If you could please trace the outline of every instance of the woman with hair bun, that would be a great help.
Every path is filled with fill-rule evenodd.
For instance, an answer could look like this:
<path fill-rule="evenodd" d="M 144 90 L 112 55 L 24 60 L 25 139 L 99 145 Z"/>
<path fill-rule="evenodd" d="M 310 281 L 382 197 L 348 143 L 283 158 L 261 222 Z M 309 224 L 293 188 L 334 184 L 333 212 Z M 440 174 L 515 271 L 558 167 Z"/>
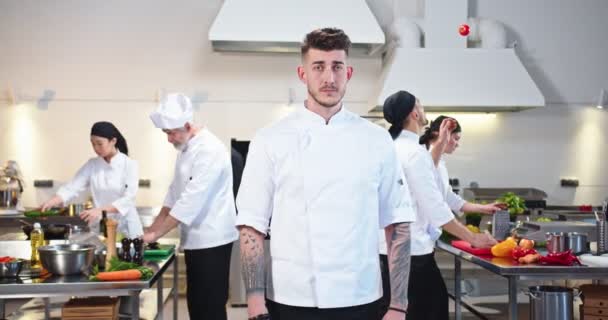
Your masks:
<path fill-rule="evenodd" d="M 135 198 L 138 188 L 139 179 L 137 162 L 128 157 L 128 147 L 125 139 L 117 128 L 111 122 L 96 122 L 91 129 L 90 140 L 97 157 L 91 158 L 82 166 L 73 179 L 61 187 L 55 196 L 42 205 L 41 210 L 45 211 L 53 207 L 62 206 L 68 203 L 80 194 L 88 189 L 92 196 L 94 208 L 81 212 L 80 217 L 88 223 L 93 232 L 98 232 L 103 210 L 108 213 L 108 219 L 113 219 L 119 222 L 118 230 L 127 237 L 132 238 L 143 236 L 143 228 L 135 204 Z"/>

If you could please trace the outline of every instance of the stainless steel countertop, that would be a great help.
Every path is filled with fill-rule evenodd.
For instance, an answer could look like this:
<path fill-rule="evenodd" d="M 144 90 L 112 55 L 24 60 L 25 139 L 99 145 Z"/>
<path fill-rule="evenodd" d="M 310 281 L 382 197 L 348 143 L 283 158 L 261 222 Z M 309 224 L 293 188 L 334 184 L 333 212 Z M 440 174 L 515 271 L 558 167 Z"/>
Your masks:
<path fill-rule="evenodd" d="M 104 296 L 109 291 L 123 290 L 128 291 L 136 291 L 150 288 L 158 281 L 171 265 L 175 259 L 175 252 L 164 260 L 152 262 L 148 261 L 144 262 L 144 266 L 154 269 L 154 275 L 150 280 L 144 281 L 132 281 L 100 282 L 90 281 L 87 276 L 83 275 L 68 276 L 62 277 L 53 275 L 43 278 L 27 278 L 23 277 L 15 279 L 0 279 L 0 298 L 25 297 L 68 294 L 73 295 L 96 292 Z M 16 250 L 24 251 L 29 249 L 29 241 L 0 241 L 0 256 L 7 255 L 16 256 L 10 253 Z"/>
<path fill-rule="evenodd" d="M 479 266 L 498 275 L 505 276 L 516 276 L 522 279 L 551 279 L 555 280 L 574 279 L 598 279 L 608 277 L 608 267 L 574 266 L 550 266 L 531 264 L 533 265 L 520 265 L 510 258 L 484 257 L 474 255 L 456 248 L 442 241 L 438 241 L 436 246 L 440 249 L 460 258 L 461 259 Z"/>

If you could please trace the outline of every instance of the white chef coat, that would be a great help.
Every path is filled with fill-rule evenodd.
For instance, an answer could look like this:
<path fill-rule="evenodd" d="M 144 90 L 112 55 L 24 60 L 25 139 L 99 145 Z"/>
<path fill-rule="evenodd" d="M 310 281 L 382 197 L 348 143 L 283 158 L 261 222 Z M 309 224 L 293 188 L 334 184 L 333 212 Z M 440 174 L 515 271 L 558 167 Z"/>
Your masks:
<path fill-rule="evenodd" d="M 169 214 L 180 222 L 180 244 L 182 248 L 189 250 L 217 247 L 235 241 L 238 237 L 238 233 L 234 226 L 236 213 L 232 185 L 233 181 L 230 155 L 223 143 L 207 129 L 203 128 L 193 137 L 189 140 L 185 149 L 178 153 L 175 169 L 174 177 L 164 201 L 164 206 L 172 209 Z"/>
<path fill-rule="evenodd" d="M 411 254 L 415 256 L 433 253 L 436 241 L 441 234 L 441 226 L 453 220 L 454 216 L 445 200 L 438 182 L 439 173 L 434 163 L 431 155 L 424 146 L 419 144 L 419 136 L 409 130 L 403 130 L 399 136 L 394 142 L 411 193 L 411 197 L 416 210 L 416 221 L 410 226 L 412 243 Z"/>
<path fill-rule="evenodd" d="M 108 214 L 109 218 L 116 219 L 119 223 L 118 230 L 130 239 L 143 235 L 143 230 L 140 218 L 137 212 L 135 200 L 139 185 L 138 163 L 119 151 L 108 163 L 101 157 L 92 158 L 86 162 L 73 179 L 58 190 L 57 194 L 66 204 L 88 188 L 91 194 L 94 206 L 97 208 L 112 204 L 120 214 Z M 92 230 L 99 231 L 99 221 L 90 226 Z"/>
<path fill-rule="evenodd" d="M 390 136 L 385 130 L 342 108 L 328 123 L 320 116 L 305 108 L 295 111 L 277 123 L 259 131 L 251 144 L 237 200 L 238 209 L 237 226 L 246 225 L 267 234 L 270 220 L 271 239 L 270 244 L 271 266 L 268 281 L 267 297 L 276 302 L 292 306 L 334 308 L 361 305 L 375 301 L 382 296 L 379 256 L 378 230 L 390 224 L 413 221 L 415 217 L 407 198 L 403 196 L 406 185 Z"/>
<path fill-rule="evenodd" d="M 464 216 L 462 209 L 466 201 L 454 192 L 449 182 L 449 175 L 446 164 L 445 159 L 441 158 L 437 167 L 439 180 L 439 185 L 441 190 L 444 195 L 444 198 L 451 210 L 459 216 Z"/>

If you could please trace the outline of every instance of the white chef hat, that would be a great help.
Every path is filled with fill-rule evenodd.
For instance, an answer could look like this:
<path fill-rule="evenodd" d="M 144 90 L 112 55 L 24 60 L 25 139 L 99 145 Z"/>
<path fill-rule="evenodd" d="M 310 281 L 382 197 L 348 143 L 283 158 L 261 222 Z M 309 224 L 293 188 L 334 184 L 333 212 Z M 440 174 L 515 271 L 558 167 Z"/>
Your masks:
<path fill-rule="evenodd" d="M 182 128 L 187 123 L 193 123 L 193 110 L 191 101 L 187 96 L 181 93 L 172 93 L 167 95 L 161 102 L 156 110 L 150 114 L 150 118 L 156 127 L 162 129 L 171 129 Z"/>

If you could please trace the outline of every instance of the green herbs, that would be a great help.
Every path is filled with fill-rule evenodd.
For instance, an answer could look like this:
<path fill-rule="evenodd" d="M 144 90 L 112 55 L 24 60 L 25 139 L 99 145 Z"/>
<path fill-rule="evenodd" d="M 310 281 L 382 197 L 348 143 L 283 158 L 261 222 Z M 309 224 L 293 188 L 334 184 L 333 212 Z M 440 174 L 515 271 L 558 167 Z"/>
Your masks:
<path fill-rule="evenodd" d="M 498 199 L 497 202 L 504 203 L 507 205 L 508 210 L 511 215 L 523 214 L 526 209 L 525 202 L 525 200 L 511 192 L 508 192 Z"/>
<path fill-rule="evenodd" d="M 109 268 L 104 272 L 109 272 L 131 270 L 138 270 L 141 274 L 141 280 L 147 280 L 151 279 L 154 275 L 154 271 L 150 268 L 141 266 L 135 263 L 122 261 L 116 257 L 113 257 L 109 263 Z M 94 281 L 99 281 L 98 277 L 99 271 L 98 266 L 93 267 L 93 274 L 89 278 L 89 280 Z"/>

